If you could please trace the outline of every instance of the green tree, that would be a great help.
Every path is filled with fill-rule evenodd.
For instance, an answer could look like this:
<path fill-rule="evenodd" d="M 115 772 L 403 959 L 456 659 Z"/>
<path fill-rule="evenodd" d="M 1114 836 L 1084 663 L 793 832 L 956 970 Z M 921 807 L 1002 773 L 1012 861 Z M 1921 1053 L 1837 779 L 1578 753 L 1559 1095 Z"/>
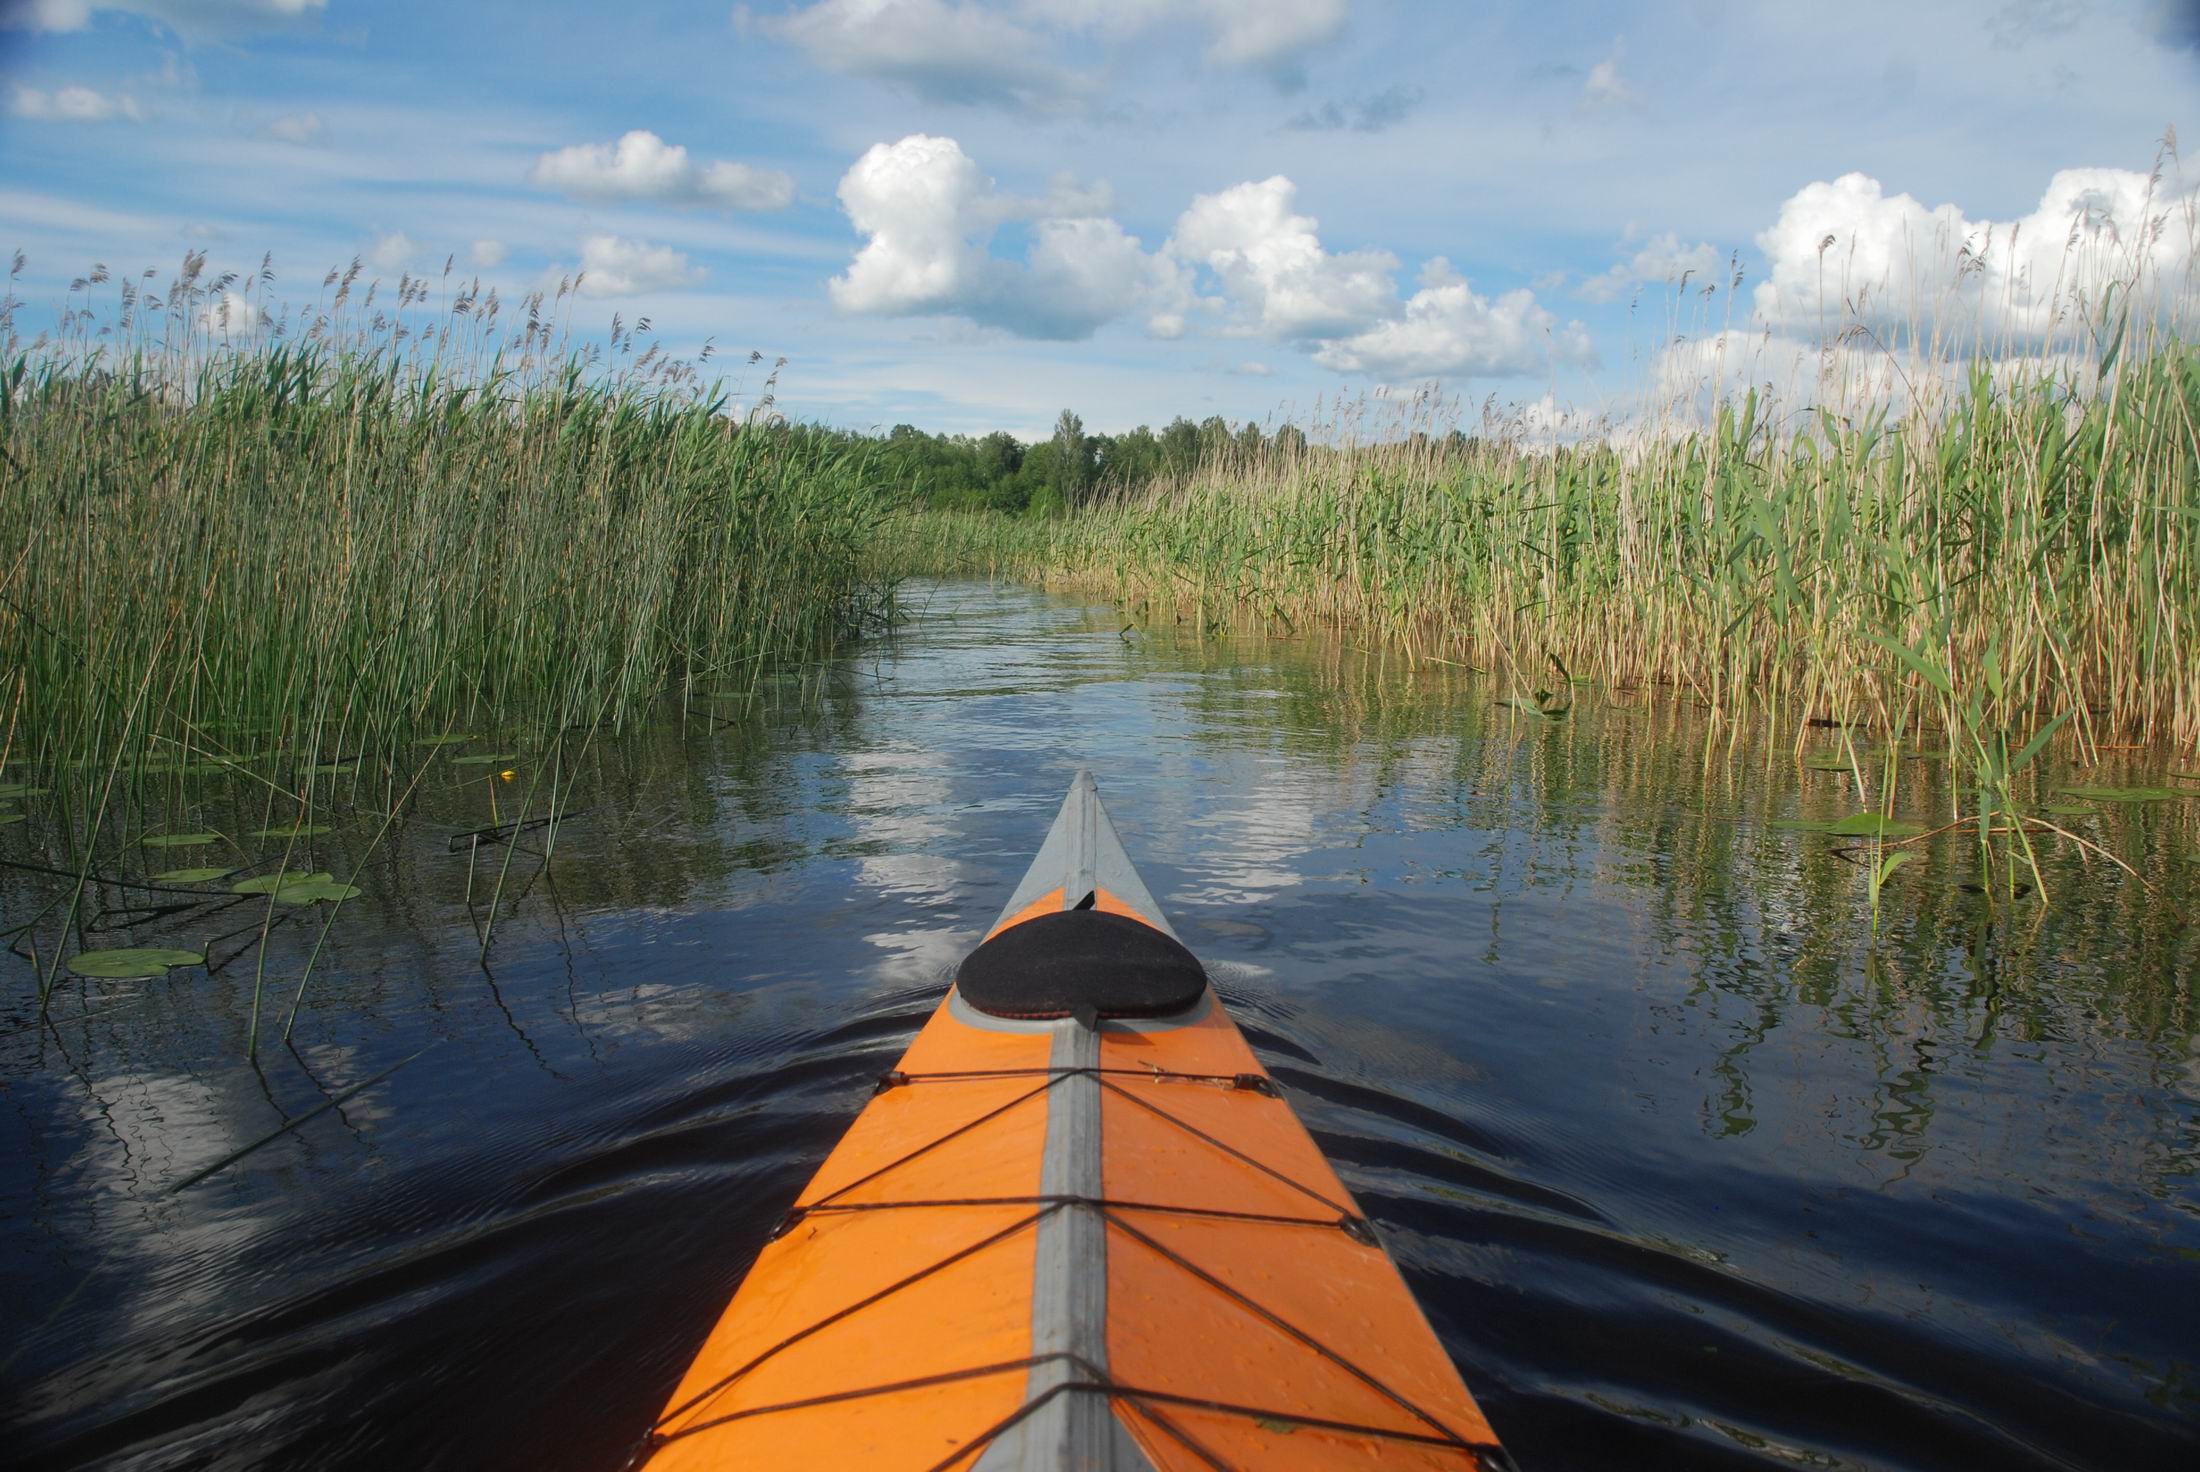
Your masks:
<path fill-rule="evenodd" d="M 1200 432 L 1198 427 L 1180 415 L 1173 419 L 1160 436 L 1164 470 L 1174 476 L 1186 474 L 1197 467 L 1200 451 Z"/>
<path fill-rule="evenodd" d="M 1093 447 L 1085 434 L 1081 419 L 1072 410 L 1064 409 L 1058 419 L 1052 443 L 1054 455 L 1053 483 L 1065 504 L 1074 504 L 1083 498 L 1091 483 L 1093 464 Z"/>

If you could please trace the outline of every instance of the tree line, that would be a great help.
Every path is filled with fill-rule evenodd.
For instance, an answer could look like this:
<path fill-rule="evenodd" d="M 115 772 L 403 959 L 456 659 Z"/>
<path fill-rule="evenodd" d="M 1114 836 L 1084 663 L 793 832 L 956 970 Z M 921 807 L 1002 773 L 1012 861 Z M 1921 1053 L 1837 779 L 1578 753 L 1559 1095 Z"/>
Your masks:
<path fill-rule="evenodd" d="M 937 508 L 1049 514 L 1104 492 L 1140 489 L 1154 480 L 1184 476 L 1197 468 L 1252 464 L 1261 457 L 1302 452 L 1307 441 L 1302 431 L 1286 423 L 1269 432 L 1252 420 L 1235 427 L 1219 415 L 1197 423 L 1179 416 L 1158 432 L 1145 425 L 1119 435 L 1087 434 L 1077 413 L 1064 409 L 1051 438 L 1029 445 L 1003 430 L 982 436 L 929 434 L 909 424 L 899 424 L 883 436 L 856 436 L 874 445 L 881 472 L 924 504 Z"/>

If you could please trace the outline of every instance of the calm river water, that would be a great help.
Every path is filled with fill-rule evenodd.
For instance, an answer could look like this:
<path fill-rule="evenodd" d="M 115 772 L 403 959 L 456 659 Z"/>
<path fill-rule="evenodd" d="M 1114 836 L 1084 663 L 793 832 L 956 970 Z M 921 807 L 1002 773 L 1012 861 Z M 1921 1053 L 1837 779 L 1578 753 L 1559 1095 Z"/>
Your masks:
<path fill-rule="evenodd" d="M 1029 590 L 959 584 L 914 591 L 915 619 L 895 636 L 781 680 L 766 708 L 597 739 L 551 861 L 515 852 L 485 972 L 475 930 L 504 850 L 453 854 L 449 835 L 506 816 L 518 786 L 447 764 L 375 855 L 333 928 L 292 1042 L 242 1062 L 255 958 L 149 983 L 66 983 L 43 1029 L 20 960 L 0 1015 L 0 1435 L 15 1466 L 609 1468 L 654 1414 L 773 1224 L 930 1009 L 1029 859 L 1076 766 L 1091 765 L 1134 859 L 1395 1255 L 1445 1343 L 1525 1470 L 1653 1467 L 2200 1467 L 2200 1088 L 2191 914 L 2200 803 L 2156 803 L 2063 820 L 2137 865 L 2156 891 L 2065 850 L 2048 863 L 2053 907 L 1997 916 L 1972 889 L 1972 850 L 1954 839 L 1889 882 L 1875 945 L 1861 871 L 1777 820 L 1850 811 L 1844 780 L 1642 695 L 1585 688 L 1566 720 L 1526 717 L 1471 673 L 1313 640 L 1200 639 Z M 319 918 L 279 929 L 267 973 L 288 992 Z M 1906 762 L 1901 811 L 1946 812 L 1943 771 Z M 363 820 L 318 840 L 312 866 L 348 871 L 373 828 Z M 185 817 L 240 832 L 245 795 L 196 794 Z M 334 1098 L 344 1101 L 194 1185 L 193 1174 Z M 12 923 L 51 881 L 15 873 L 0 888 Z M 31 833 L 0 828 L 0 858 L 31 857 Z M 2135 756 L 2106 779 L 2163 778 Z"/>

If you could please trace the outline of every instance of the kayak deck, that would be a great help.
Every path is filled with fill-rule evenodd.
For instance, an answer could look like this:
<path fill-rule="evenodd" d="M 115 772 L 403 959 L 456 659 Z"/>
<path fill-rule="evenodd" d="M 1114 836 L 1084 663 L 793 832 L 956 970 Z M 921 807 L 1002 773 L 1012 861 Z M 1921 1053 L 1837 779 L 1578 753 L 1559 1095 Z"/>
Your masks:
<path fill-rule="evenodd" d="M 983 945 L 963 967 L 970 994 L 1027 1016 L 996 1016 L 952 989 L 775 1231 L 635 1458 L 653 1469 L 812 1467 L 1130 1472 L 1223 1468 L 1507 1466 L 1491 1430 L 1357 1206 L 1268 1077 L 1128 863 L 1087 774 L 1081 773 L 1039 856 L 987 941 L 1041 917 L 1096 912 L 1032 928 L 1066 935 L 1059 965 Z M 1135 1005 L 1160 1016 L 1111 1016 L 1110 964 L 1145 948 L 1182 955 L 1193 989 L 1171 996 L 1166 976 Z"/>

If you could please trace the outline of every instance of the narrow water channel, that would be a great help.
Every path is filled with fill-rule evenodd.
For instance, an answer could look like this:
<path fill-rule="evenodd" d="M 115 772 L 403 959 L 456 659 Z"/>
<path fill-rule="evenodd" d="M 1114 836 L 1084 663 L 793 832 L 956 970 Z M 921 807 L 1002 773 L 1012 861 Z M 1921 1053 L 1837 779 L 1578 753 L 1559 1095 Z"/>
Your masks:
<path fill-rule="evenodd" d="M 786 674 L 759 708 L 664 720 L 594 742 L 552 857 L 514 852 L 485 970 L 477 937 L 494 865 L 448 840 L 497 816 L 480 765 L 432 777 L 339 914 L 291 1043 L 242 1062 L 256 958 L 145 983 L 68 983 L 40 1028 L 29 965 L 13 958 L 0 1021 L 0 1432 L 14 1466 L 610 1468 L 652 1416 L 775 1221 L 933 1004 L 1021 871 L 1077 766 L 1090 765 L 1134 859 L 1382 1236 L 1522 1468 L 2200 1466 L 2200 945 L 2186 925 L 2200 876 L 2200 801 L 2113 805 L 2062 820 L 2136 866 L 2145 884 L 2065 846 L 2045 862 L 2053 905 L 1998 914 L 1975 889 L 1975 851 L 1955 837 L 1889 880 L 1875 938 L 1863 875 L 1828 836 L 1773 825 L 1854 810 L 1847 782 L 1671 701 L 1586 686 L 1557 721 L 1505 706 L 1478 675 L 1316 639 L 1205 638 L 1015 587 L 918 588 L 908 626 L 828 664 Z M 1905 762 L 1898 811 L 1946 814 L 1946 770 Z M 265 973 L 286 998 L 319 920 L 279 931 Z M 374 826 L 363 819 L 314 842 L 313 867 L 348 871 Z M 37 877 L 11 873 L 0 890 L 9 917 L 38 902 Z M 2098 778 L 2161 779 L 2164 759 L 2137 753 Z M 298 1128 L 192 1185 L 193 1175 L 292 1120 Z M 232 832 L 214 791 L 190 815 Z M 33 841 L 0 829 L 0 859 Z"/>

